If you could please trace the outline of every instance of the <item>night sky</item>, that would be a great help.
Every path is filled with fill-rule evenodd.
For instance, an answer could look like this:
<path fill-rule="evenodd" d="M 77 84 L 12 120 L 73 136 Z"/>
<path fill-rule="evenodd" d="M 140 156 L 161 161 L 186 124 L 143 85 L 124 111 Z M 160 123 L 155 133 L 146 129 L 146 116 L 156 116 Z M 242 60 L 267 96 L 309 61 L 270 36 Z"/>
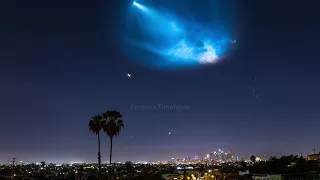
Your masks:
<path fill-rule="evenodd" d="M 125 30 L 125 21 L 132 3 L 128 0 L 90 1 L 86 0 L 50 1 L 16 1 L 12 0 L 0 2 L 0 121 L 0 162 L 9 162 L 9 158 L 18 157 L 18 161 L 46 161 L 50 162 L 97 161 L 97 138 L 88 130 L 88 121 L 92 115 L 112 109 L 122 112 L 125 125 L 124 131 L 114 141 L 114 161 L 131 160 L 135 161 L 164 160 L 172 157 L 203 156 L 214 149 L 230 150 L 240 156 L 261 155 L 277 155 L 302 152 L 307 155 L 315 148 L 319 152 L 320 84 L 320 74 L 319 49 L 320 31 L 318 5 L 313 1 L 284 1 L 230 0 L 221 2 L 214 0 L 178 0 L 174 2 L 153 0 L 153 4 L 162 3 L 184 13 L 186 9 L 197 19 L 207 22 L 215 18 L 219 18 L 231 27 L 232 33 L 237 40 L 237 44 L 226 60 L 216 65 L 182 70 L 159 70 L 143 66 L 129 56 L 120 40 Z M 177 111 L 137 111 L 130 109 L 132 105 L 179 105 L 188 106 L 189 110 Z M 108 161 L 109 141 L 103 135 L 102 148 L 103 161 Z M 127 72 L 133 74 L 131 79 L 126 77 Z"/>

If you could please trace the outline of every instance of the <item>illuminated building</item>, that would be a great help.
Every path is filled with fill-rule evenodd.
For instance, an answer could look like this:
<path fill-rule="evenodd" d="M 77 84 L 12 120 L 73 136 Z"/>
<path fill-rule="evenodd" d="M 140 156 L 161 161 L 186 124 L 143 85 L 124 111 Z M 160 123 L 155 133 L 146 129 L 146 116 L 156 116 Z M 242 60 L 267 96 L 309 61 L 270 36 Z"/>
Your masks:
<path fill-rule="evenodd" d="M 212 151 L 210 154 L 210 160 L 213 160 L 214 154 Z"/>
<path fill-rule="evenodd" d="M 221 149 L 220 149 L 216 152 L 217 151 L 211 152 L 209 155 L 211 163 L 212 162 L 224 163 L 229 162 L 234 162 L 236 161 L 236 157 L 233 153 L 229 152 L 226 152 Z"/>
<path fill-rule="evenodd" d="M 307 156 L 307 160 L 320 160 L 320 153 L 316 154 L 311 154 Z"/>

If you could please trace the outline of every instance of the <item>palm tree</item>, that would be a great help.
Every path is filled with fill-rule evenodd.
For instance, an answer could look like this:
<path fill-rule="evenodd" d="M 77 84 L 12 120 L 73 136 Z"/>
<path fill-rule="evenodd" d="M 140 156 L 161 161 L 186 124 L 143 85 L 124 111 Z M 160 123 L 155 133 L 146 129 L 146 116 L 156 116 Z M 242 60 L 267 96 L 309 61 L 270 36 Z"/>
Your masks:
<path fill-rule="evenodd" d="M 101 177 L 101 161 L 100 144 L 100 133 L 102 129 L 103 119 L 101 115 L 96 115 L 94 116 L 93 116 L 89 122 L 89 130 L 98 136 L 98 159 L 99 173 L 99 177 Z"/>
<path fill-rule="evenodd" d="M 121 131 L 122 128 L 124 128 L 124 124 L 122 118 L 122 116 L 120 112 L 114 110 L 110 110 L 102 114 L 102 116 L 104 120 L 103 129 L 104 131 L 110 139 L 110 155 L 109 160 L 110 166 L 111 168 L 112 158 L 113 139 L 113 138 L 119 135 Z"/>

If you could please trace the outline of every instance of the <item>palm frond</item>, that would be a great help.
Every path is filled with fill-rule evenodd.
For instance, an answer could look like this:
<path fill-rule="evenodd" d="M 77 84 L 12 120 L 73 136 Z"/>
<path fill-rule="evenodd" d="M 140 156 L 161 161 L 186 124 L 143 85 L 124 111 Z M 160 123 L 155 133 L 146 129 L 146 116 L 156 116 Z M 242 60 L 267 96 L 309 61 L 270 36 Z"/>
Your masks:
<path fill-rule="evenodd" d="M 93 132 L 95 134 L 99 134 L 102 128 L 102 116 L 100 115 L 96 115 L 90 118 L 92 119 L 90 120 L 88 125 L 89 127 L 89 131 Z"/>
<path fill-rule="evenodd" d="M 124 128 L 124 124 L 122 118 L 121 120 L 122 116 L 121 113 L 117 111 L 113 110 L 109 110 L 102 114 L 104 121 L 104 122 L 102 127 L 105 133 L 110 137 L 118 136 L 121 131 L 122 128 Z"/>

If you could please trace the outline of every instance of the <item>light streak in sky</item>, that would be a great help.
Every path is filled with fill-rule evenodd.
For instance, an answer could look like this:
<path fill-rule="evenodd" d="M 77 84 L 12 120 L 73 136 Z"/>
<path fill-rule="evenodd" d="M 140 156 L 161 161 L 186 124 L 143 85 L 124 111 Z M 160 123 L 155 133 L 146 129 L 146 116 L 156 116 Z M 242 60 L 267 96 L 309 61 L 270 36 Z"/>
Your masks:
<path fill-rule="evenodd" d="M 135 26 L 142 35 L 133 34 L 130 39 L 126 39 L 128 43 L 143 50 L 162 57 L 162 58 L 151 62 L 147 60 L 144 62 L 151 63 L 156 66 L 160 66 L 164 64 L 169 64 L 169 66 L 182 65 L 214 64 L 220 61 L 220 57 L 224 56 L 229 46 L 237 42 L 228 37 L 228 32 L 213 27 L 211 28 L 206 28 L 197 24 L 194 22 L 187 21 L 174 15 L 166 10 L 161 11 L 153 8 L 142 5 L 140 3 L 134 2 L 134 7 L 137 11 L 134 12 L 137 17 L 137 21 Z M 141 59 L 146 59 L 140 52 L 139 57 Z"/>

